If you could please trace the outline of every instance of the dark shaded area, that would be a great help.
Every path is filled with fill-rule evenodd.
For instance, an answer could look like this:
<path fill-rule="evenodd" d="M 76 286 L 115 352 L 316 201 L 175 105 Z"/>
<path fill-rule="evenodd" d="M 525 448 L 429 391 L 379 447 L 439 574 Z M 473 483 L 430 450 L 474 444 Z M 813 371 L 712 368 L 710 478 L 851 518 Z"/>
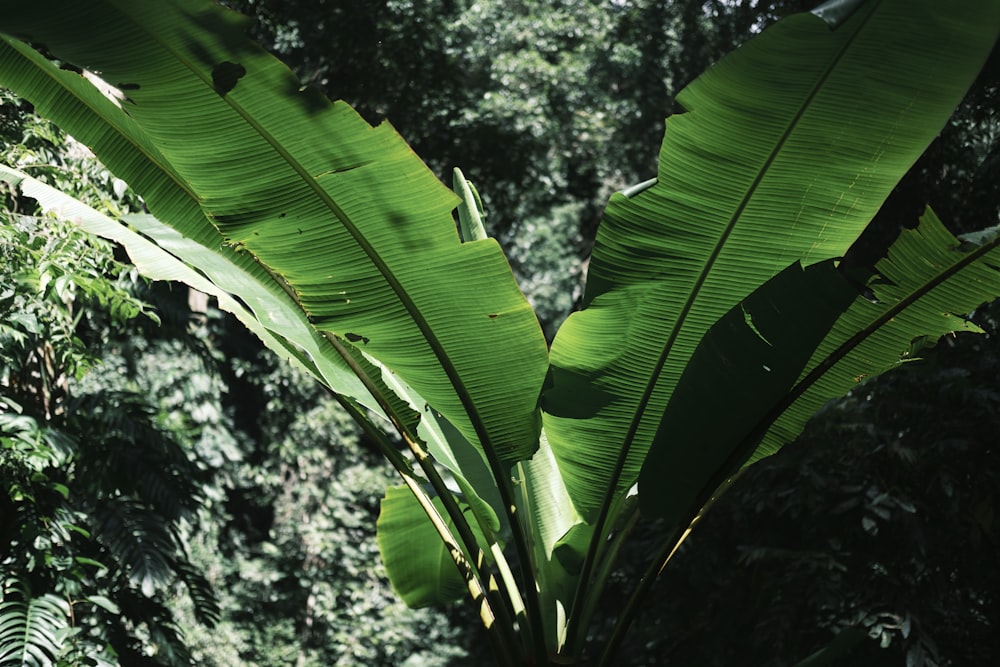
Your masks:
<path fill-rule="evenodd" d="M 627 645 L 623 665 L 792 665 L 830 642 L 841 628 L 858 627 L 871 634 L 841 665 L 986 665 L 1000 653 L 1000 568 L 1000 515 L 998 511 L 1000 395 L 996 382 L 1000 361 L 995 308 L 980 317 L 988 323 L 989 337 L 945 340 L 924 359 L 860 387 L 848 397 L 829 406 L 797 442 L 749 470 L 709 513 L 657 584 Z M 635 548 L 618 580 L 620 593 L 656 544 L 650 528 L 645 545 Z"/>
<path fill-rule="evenodd" d="M 240 64 L 226 61 L 218 64 L 213 67 L 211 74 L 214 86 L 216 90 L 220 95 L 224 96 L 234 89 L 239 79 L 246 75 L 246 69 Z"/>

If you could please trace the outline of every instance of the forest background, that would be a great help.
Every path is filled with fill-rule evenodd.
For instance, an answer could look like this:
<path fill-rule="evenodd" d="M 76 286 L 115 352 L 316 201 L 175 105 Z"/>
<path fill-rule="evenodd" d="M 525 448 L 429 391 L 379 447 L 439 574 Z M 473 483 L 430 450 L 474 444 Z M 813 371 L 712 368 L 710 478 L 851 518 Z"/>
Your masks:
<path fill-rule="evenodd" d="M 314 382 L 278 362 L 239 326 L 184 288 L 143 282 L 114 249 L 56 221 L 32 221 L 33 202 L 6 195 L 0 231 L 0 466 L 0 559 L 5 591 L 0 616 L 72 612 L 78 623 L 62 640 L 61 664 L 240 665 L 458 665 L 489 662 L 485 638 L 464 610 L 408 610 L 395 598 L 381 570 L 374 532 L 379 500 L 393 472 Z M 1000 654 L 1000 538 L 997 507 L 1000 349 L 995 308 L 975 316 L 989 335 L 945 340 L 920 360 L 859 388 L 823 411 L 799 442 L 754 468 L 713 510 L 673 564 L 631 633 L 623 665 L 793 665 L 826 644 L 843 628 L 859 628 L 871 637 L 851 658 L 854 665 L 978 665 Z M 715 60 L 782 15 L 811 8 L 812 2 L 407 0 L 243 0 L 229 5 L 255 18 L 255 36 L 309 83 L 352 104 L 371 122 L 387 117 L 446 183 L 458 165 L 483 193 L 488 231 L 501 241 L 549 336 L 574 305 L 601 207 L 611 192 L 650 177 L 672 96 Z M 997 223 L 1000 216 L 1000 62 L 995 52 L 951 123 L 897 189 L 848 259 L 869 264 L 929 203 L 957 234 Z M 110 215 L 140 208 L 142 203 L 67 137 L 32 116 L 30 106 L 0 89 L 0 160 L 86 198 Z"/>

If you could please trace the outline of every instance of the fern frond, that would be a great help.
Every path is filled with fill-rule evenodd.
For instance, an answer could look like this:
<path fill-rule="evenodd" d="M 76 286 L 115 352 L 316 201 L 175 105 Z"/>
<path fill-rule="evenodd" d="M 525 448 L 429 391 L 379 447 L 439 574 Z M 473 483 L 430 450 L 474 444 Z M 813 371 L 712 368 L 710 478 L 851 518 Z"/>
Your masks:
<path fill-rule="evenodd" d="M 174 580 L 173 560 L 180 547 L 167 522 L 138 503 L 126 498 L 117 498 L 103 503 L 94 509 L 95 538 L 109 550 L 119 569 L 125 574 L 132 585 L 139 587 L 145 596 L 152 597 L 158 589 Z"/>
<path fill-rule="evenodd" d="M 61 650 L 66 631 L 69 627 L 69 607 L 66 601 L 51 593 L 32 598 L 28 585 L 20 579 L 11 579 L 5 582 L 3 589 L 3 598 L 0 602 L 0 665 L 21 665 L 29 667 L 47 667 L 53 664 Z"/>
<path fill-rule="evenodd" d="M 177 440 L 157 424 L 157 411 L 144 397 L 126 392 L 100 391 L 78 397 L 72 404 L 74 432 L 80 433 L 81 446 L 87 449 L 86 456 L 80 456 L 80 478 L 95 480 L 94 487 L 106 490 L 116 488 L 122 495 L 131 497 L 151 507 L 167 521 L 188 517 L 200 507 L 202 472 Z"/>
<path fill-rule="evenodd" d="M 214 627 L 219 621 L 221 617 L 221 609 L 213 587 L 206 577 L 189 561 L 185 559 L 176 562 L 176 569 L 179 577 L 186 586 L 194 606 L 195 617 L 200 622 L 210 628 Z"/>

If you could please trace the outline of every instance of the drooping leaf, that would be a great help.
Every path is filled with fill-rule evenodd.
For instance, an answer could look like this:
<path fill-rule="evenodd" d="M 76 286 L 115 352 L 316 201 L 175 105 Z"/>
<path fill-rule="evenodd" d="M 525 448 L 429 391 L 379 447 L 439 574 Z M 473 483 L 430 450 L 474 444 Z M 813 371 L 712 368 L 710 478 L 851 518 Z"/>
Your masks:
<path fill-rule="evenodd" d="M 266 325 L 257 331 L 273 348 L 286 351 L 338 391 L 371 407 L 378 407 L 316 327 L 318 307 L 330 307 L 329 294 L 317 296 L 319 306 L 304 307 L 303 292 L 291 284 L 307 253 L 315 251 L 313 267 L 300 278 L 321 292 L 337 271 L 361 296 L 347 298 L 341 289 L 332 296 L 337 309 L 356 301 L 352 316 L 403 337 L 398 345 L 376 333 L 384 345 L 373 344 L 370 328 L 344 325 L 341 336 L 355 345 L 345 351 L 389 403 L 399 403 L 397 415 L 425 439 L 433 454 L 451 468 L 480 526 L 495 535 L 500 531 L 496 487 L 479 446 L 481 438 L 494 443 L 497 457 L 518 458 L 531 453 L 538 431 L 537 398 L 547 354 L 540 330 L 494 241 L 460 249 L 448 209 L 452 200 L 387 125 L 372 130 L 344 106 L 303 111 L 301 94 L 287 104 L 287 113 L 301 125 L 293 140 L 311 134 L 329 139 L 318 159 L 355 161 L 370 176 L 379 170 L 391 183 L 337 185 L 339 169 L 294 175 L 319 207 L 293 213 L 295 230 L 288 229 L 285 189 L 293 193 L 296 185 L 271 185 L 274 227 L 285 225 L 285 274 L 244 250 L 255 243 L 227 240 L 208 221 L 202 207 L 211 193 L 243 212 L 246 202 L 229 199 L 224 183 L 201 180 L 219 176 L 216 154 L 234 147 L 185 142 L 202 162 L 179 169 L 160 151 L 170 142 L 147 137 L 147 129 L 177 131 L 188 122 L 157 114 L 146 118 L 129 105 L 144 104 L 139 83 L 130 83 L 125 113 L 95 92 L 80 77 L 60 71 L 16 41 L 4 53 L 19 76 L 10 76 L 24 95 L 48 94 L 54 80 L 58 100 L 37 106 L 61 120 L 116 171 L 132 181 L 153 209 L 171 216 L 169 226 L 150 216 L 131 216 L 127 221 L 158 245 L 152 246 L 123 227 L 101 219 L 104 234 L 139 245 L 148 262 L 161 270 L 156 278 L 185 279 L 204 291 L 229 299 L 230 306 L 244 316 L 249 309 Z M 430 397 L 453 391 L 473 411 L 471 415 L 450 414 L 462 433 L 443 435 L 450 423 L 436 418 L 448 400 L 429 405 L 409 384 L 436 385 Z M 206 105 L 216 104 L 219 93 L 231 101 L 245 74 L 230 67 L 212 69 L 212 92 L 199 91 Z M 261 192 L 260 175 L 281 172 L 249 162 L 232 165 L 231 183 L 241 183 L 240 169 L 259 181 L 238 186 Z M 266 135 L 245 107 L 224 110 L 222 123 Z M 250 49 L 260 62 L 261 89 L 277 78 L 287 83 L 288 73 L 265 56 Z M 395 253 L 397 264 L 410 272 L 410 287 L 401 286 L 371 242 Z M 429 318 L 413 308 L 413 293 L 436 270 L 438 285 L 420 297 L 432 312 Z M 386 365 L 386 354 L 404 366 L 437 358 L 438 369 L 415 374 Z M 170 47 L 197 48 L 182 27 Z M 175 258 L 195 266 L 222 290 L 214 290 Z M 374 188 L 394 193 L 386 201 L 362 196 Z M 303 166 L 272 144 L 271 150 L 294 169 Z M 408 344 L 426 334 L 424 360 Z M 456 316 L 450 333 L 432 320 Z M 164 92 L 157 103 L 174 103 L 184 95 L 176 90 L 177 98 Z M 303 160 L 316 162 L 315 145 L 310 145 Z M 476 278 L 464 280 L 456 265 L 465 266 Z M 231 34 L 234 26 L 223 21 L 214 27 Z M 327 229 L 338 214 L 344 230 Z M 399 177 L 414 184 L 410 191 L 397 186 Z M 343 212 L 340 201 L 360 209 L 350 214 Z M 208 214 L 221 220 L 217 200 Z M 290 120 L 269 120 L 281 130 Z M 251 102 L 274 96 L 248 95 Z M 100 67 L 110 78 L 113 64 Z M 358 231 L 358 219 L 371 228 Z M 262 239 L 267 248 L 281 244 Z M 316 179 L 326 179 L 318 192 Z M 214 39 L 203 33 L 206 45 Z"/>
<path fill-rule="evenodd" d="M 875 298 L 859 298 L 840 319 L 819 347 L 785 400 L 776 408 L 781 415 L 770 415 L 765 436 L 750 458 L 752 462 L 771 454 L 798 435 L 810 417 L 828 400 L 844 395 L 865 379 L 913 360 L 917 349 L 945 335 L 960 332 L 981 332 L 980 328 L 964 317 L 984 303 L 1000 298 L 1000 238 L 995 233 L 980 244 L 960 241 L 947 231 L 932 211 L 928 208 L 916 229 L 904 231 L 876 267 L 877 276 L 869 284 Z"/>
<path fill-rule="evenodd" d="M 893 186 L 939 131 L 989 53 L 1000 26 L 1000 4 L 987 0 L 947 5 L 931 0 L 870 0 L 833 26 L 811 14 L 791 16 L 746 44 L 682 91 L 676 100 L 688 111 L 668 119 L 656 183 L 629 194 L 613 195 L 602 221 L 589 271 L 584 310 L 569 317 L 553 342 L 550 387 L 543 397 L 546 431 L 574 501 L 585 518 L 594 519 L 610 485 L 619 496 L 633 484 L 674 388 L 703 334 L 723 315 L 764 282 L 796 260 L 807 264 L 841 255 L 869 221 Z"/>
<path fill-rule="evenodd" d="M 104 135 L 121 130 L 123 113 L 86 117 L 45 101 L 48 95 L 68 89 L 37 65 L 16 85 L 8 84 L 86 144 L 146 199 L 152 213 L 186 235 L 190 225 L 211 249 L 223 243 L 259 262 L 278 287 L 286 289 L 320 332 L 341 336 L 391 368 L 475 443 L 480 444 L 501 462 L 529 457 L 536 445 L 539 424 L 537 397 L 547 360 L 542 333 L 495 240 L 461 243 L 450 214 L 457 200 L 426 168 L 387 123 L 372 128 L 344 103 L 332 104 L 300 86 L 285 67 L 243 37 L 243 22 L 208 2 L 138 3 L 112 0 L 84 6 L 56 2 L 0 3 L 0 30 L 40 42 L 58 56 L 94 70 L 129 91 L 122 107 L 141 139 L 116 137 L 110 149 Z M 212 225 L 194 219 L 190 201 L 196 202 Z"/>
<path fill-rule="evenodd" d="M 19 171 L 0 165 L 0 179 L 36 200 L 44 211 L 75 223 L 86 231 L 121 244 L 142 274 L 152 279 L 178 281 L 217 298 L 219 307 L 233 314 L 271 349 L 300 364 L 341 394 L 360 398 L 364 405 L 380 414 L 382 410 L 358 379 L 330 347 L 330 342 L 312 330 L 295 304 L 268 292 L 269 281 L 262 284 L 236 262 L 215 255 L 215 251 L 197 243 L 149 215 L 129 215 L 126 219 L 132 227 L 122 225 L 71 197 Z M 452 471 L 483 526 L 497 533 L 502 509 L 495 483 L 480 452 L 424 402 L 420 396 L 391 372 L 356 350 L 349 350 L 357 363 L 364 366 L 370 378 L 384 389 L 383 396 L 391 403 L 399 402 L 395 410 L 424 440 L 434 458 Z M 258 304 L 258 312 L 268 299 L 272 323 L 276 307 L 282 309 L 284 326 L 274 333 L 258 321 L 245 302 Z M 235 298 L 217 285 L 239 286 L 239 298 Z M 181 260 L 205 267 L 213 282 Z M 301 346 L 293 344 L 281 334 L 292 336 Z"/>
<path fill-rule="evenodd" d="M 330 347 L 330 343 L 311 328 L 292 301 L 274 297 L 268 290 L 269 281 L 262 284 L 236 262 L 215 255 L 215 251 L 197 243 L 149 215 L 127 215 L 131 227 L 122 225 L 71 197 L 19 171 L 0 164 L 0 179 L 36 200 L 45 212 L 73 222 L 86 231 L 121 244 L 142 273 L 151 279 L 177 281 L 217 298 L 219 307 L 233 314 L 271 349 L 304 366 L 330 387 L 347 396 L 360 397 L 367 408 L 381 414 L 381 409 L 360 382 Z M 369 376 L 386 390 L 382 393 L 390 403 L 402 400 L 396 411 L 423 437 L 433 456 L 456 475 L 468 500 L 481 518 L 480 525 L 500 529 L 496 523 L 502 512 L 496 486 L 480 453 L 446 421 L 440 421 L 419 395 L 387 369 L 381 368 L 358 352 L 351 351 L 357 363 L 365 366 Z M 245 305 L 247 301 L 269 311 L 273 322 L 275 308 L 283 309 L 283 325 L 274 333 L 260 323 Z M 217 284 L 240 287 L 239 298 L 234 298 Z M 204 266 L 214 282 L 186 264 L 180 258 L 199 266 Z M 293 344 L 281 334 L 292 336 L 301 346 Z M 489 504 L 490 510 L 483 510 L 481 497 Z M 407 407 L 415 412 L 407 415 Z"/>
<path fill-rule="evenodd" d="M 474 513 L 482 530 L 491 536 L 501 531 L 501 522 L 505 515 L 497 486 L 482 451 L 474 446 L 450 423 L 397 375 L 386 368 L 374 366 L 378 362 L 358 353 L 359 363 L 363 365 L 372 364 L 370 375 L 378 379 L 380 385 L 385 387 L 385 393 L 395 406 L 395 412 L 424 445 L 435 461 L 449 470 Z"/>
<path fill-rule="evenodd" d="M 431 455 L 451 472 L 466 502 L 475 516 L 482 531 L 492 539 L 498 539 L 506 516 L 498 488 L 480 451 L 471 444 L 453 425 L 431 409 L 425 409 L 421 416 L 419 431 L 424 437 Z"/>

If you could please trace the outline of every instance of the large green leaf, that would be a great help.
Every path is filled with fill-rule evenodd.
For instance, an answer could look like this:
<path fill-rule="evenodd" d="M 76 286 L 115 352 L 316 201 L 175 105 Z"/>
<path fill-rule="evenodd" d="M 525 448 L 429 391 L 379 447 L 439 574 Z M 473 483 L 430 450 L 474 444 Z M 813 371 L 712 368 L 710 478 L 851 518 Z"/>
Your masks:
<path fill-rule="evenodd" d="M 333 351 L 328 340 L 316 334 L 303 319 L 296 319 L 302 312 L 281 292 L 269 292 L 270 279 L 260 283 L 242 267 L 148 215 L 133 215 L 126 217 L 131 227 L 120 224 L 81 202 L 19 171 L 0 164 L 0 180 L 35 199 L 46 213 L 74 222 L 86 231 L 121 244 L 142 274 L 151 279 L 180 282 L 215 297 L 220 308 L 233 314 L 269 347 L 294 363 L 298 363 L 340 394 L 355 398 L 381 415 L 381 408 L 360 381 Z M 394 413 L 422 438 L 435 459 L 450 470 L 476 514 L 482 529 L 495 533 L 500 529 L 496 523 L 503 514 L 498 492 L 481 453 L 436 412 L 424 406 L 423 399 L 389 370 L 376 365 L 358 352 L 352 355 L 395 408 Z M 273 305 L 284 310 L 289 319 L 273 333 L 257 319 L 244 300 L 257 304 L 273 300 Z M 218 285 L 240 286 L 240 298 L 235 298 Z M 204 267 L 212 281 L 180 259 Z M 282 333 L 292 336 L 302 347 L 283 337 Z"/>
<path fill-rule="evenodd" d="M 632 193 L 613 196 L 604 215 L 590 267 L 584 310 L 569 317 L 553 342 L 550 386 L 543 398 L 546 431 L 571 494 L 582 515 L 593 521 L 611 485 L 620 496 L 634 483 L 673 390 L 702 336 L 717 320 L 759 286 L 796 260 L 806 264 L 841 255 L 866 225 L 898 179 L 939 131 L 989 53 L 1000 26 L 1000 4 L 990 0 L 946 4 L 931 0 L 869 0 L 834 27 L 815 15 L 795 15 L 775 25 L 709 70 L 676 98 L 687 111 L 668 119 L 656 183 Z"/>
<path fill-rule="evenodd" d="M 82 4 L 55 2 L 0 2 L 0 30 L 40 43 L 60 57 L 97 72 L 128 94 L 121 103 L 135 132 L 113 146 L 104 143 L 106 133 L 121 131 L 123 113 L 84 116 L 46 102 L 46 96 L 67 90 L 40 67 L 13 87 L 86 144 L 144 196 L 153 214 L 185 234 L 210 234 L 213 228 L 193 219 L 190 202 L 195 201 L 215 228 L 215 248 L 222 243 L 260 264 L 300 305 L 318 331 L 341 336 L 394 371 L 473 441 L 480 444 L 501 462 L 529 457 L 538 442 L 537 396 L 546 364 L 545 341 L 498 245 L 492 239 L 461 244 L 450 214 L 458 199 L 433 176 L 387 123 L 372 128 L 344 103 L 332 104 L 297 84 L 289 70 L 243 37 L 243 21 L 205 1 L 164 2 L 117 0 Z"/>
<path fill-rule="evenodd" d="M 217 298 L 220 308 L 233 314 L 273 350 L 300 364 L 339 393 L 358 398 L 377 413 L 382 410 L 357 377 L 330 348 L 330 342 L 317 334 L 301 320 L 294 319 L 299 310 L 280 293 L 271 295 L 267 288 L 270 281 L 261 284 L 239 266 L 213 254 L 212 250 L 189 239 L 149 215 L 132 215 L 127 218 L 132 227 L 122 225 L 71 197 L 19 171 L 0 165 L 0 179 L 37 201 L 45 212 L 73 222 L 86 231 L 121 244 L 137 268 L 148 278 L 180 282 Z M 354 359 L 379 386 L 388 400 L 400 399 L 394 413 L 420 435 L 435 459 L 452 471 L 484 530 L 497 531 L 495 523 L 503 513 L 496 487 L 481 453 L 434 411 L 423 405 L 423 399 L 391 372 L 372 363 L 357 352 Z M 297 336 L 307 347 L 300 347 L 264 326 L 246 306 L 244 298 L 256 303 L 273 297 L 278 307 L 284 308 L 291 319 L 279 332 Z M 219 287 L 218 283 L 242 286 L 239 300 Z M 214 282 L 184 263 L 180 258 L 206 268 Z"/>
<path fill-rule="evenodd" d="M 131 174 L 130 180 L 140 192 L 157 192 L 152 201 L 161 202 L 172 216 L 172 228 L 149 216 L 132 217 L 133 230 L 118 224 L 86 206 L 17 171 L 4 167 L 5 180 L 38 200 L 45 211 L 77 223 L 90 232 L 122 244 L 141 271 L 153 279 L 181 281 L 218 299 L 220 307 L 233 313 L 271 348 L 316 369 L 317 376 L 338 393 L 354 397 L 373 409 L 377 405 L 347 366 L 332 352 L 330 343 L 311 326 L 305 313 L 263 267 L 249 256 L 222 244 L 218 233 L 205 217 L 194 194 L 182 186 L 170 166 L 129 117 L 78 74 L 60 69 L 20 42 L 0 39 L 0 80 L 16 92 L 32 98 L 39 112 L 65 121 L 76 137 L 100 151 L 102 157 L 113 170 Z M 141 231 L 152 243 L 135 231 Z"/>

